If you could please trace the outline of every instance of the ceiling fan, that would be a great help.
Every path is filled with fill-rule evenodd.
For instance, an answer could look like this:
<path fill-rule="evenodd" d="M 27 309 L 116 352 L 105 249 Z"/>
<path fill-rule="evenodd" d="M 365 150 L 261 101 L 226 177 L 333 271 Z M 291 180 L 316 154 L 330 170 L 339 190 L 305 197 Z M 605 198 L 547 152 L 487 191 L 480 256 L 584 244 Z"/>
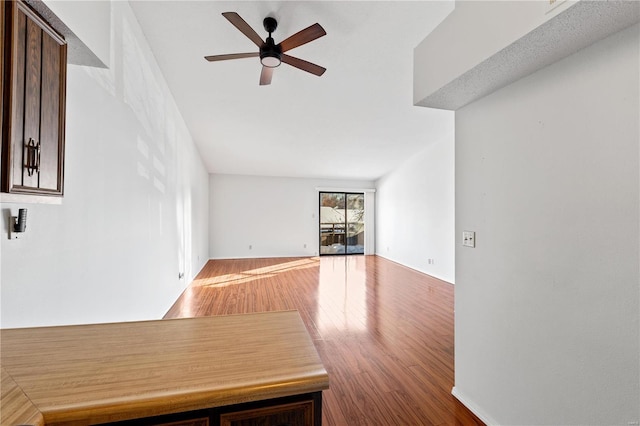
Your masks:
<path fill-rule="evenodd" d="M 266 17 L 263 22 L 264 28 L 269 34 L 265 41 L 235 12 L 225 12 L 221 14 L 254 43 L 258 46 L 259 51 L 255 52 L 205 56 L 205 59 L 211 62 L 252 57 L 259 57 L 263 66 L 260 77 L 260 85 L 270 85 L 274 68 L 278 67 L 282 62 L 315 75 L 320 76 L 325 72 L 325 68 L 304 60 L 284 54 L 288 51 L 326 35 L 325 31 L 320 24 L 316 23 L 300 31 L 276 45 L 271 35 L 277 27 L 277 21 L 272 17 Z"/>

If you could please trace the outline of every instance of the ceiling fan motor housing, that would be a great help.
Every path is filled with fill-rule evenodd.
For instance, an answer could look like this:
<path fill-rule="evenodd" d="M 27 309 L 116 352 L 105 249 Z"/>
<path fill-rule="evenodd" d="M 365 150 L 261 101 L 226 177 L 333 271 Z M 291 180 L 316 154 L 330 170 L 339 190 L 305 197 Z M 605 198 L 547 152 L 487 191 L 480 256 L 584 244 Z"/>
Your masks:
<path fill-rule="evenodd" d="M 278 24 L 276 19 L 272 17 L 265 17 L 263 21 L 263 25 L 265 30 L 271 35 L 271 33 L 275 32 L 276 29 Z"/>
<path fill-rule="evenodd" d="M 280 45 L 276 45 L 272 37 L 268 37 L 265 43 L 261 46 L 260 51 L 260 56 L 261 62 L 264 66 L 271 67 L 276 67 L 280 65 L 282 56 L 282 50 Z"/>
<path fill-rule="evenodd" d="M 265 42 L 260 49 L 260 59 L 262 64 L 267 67 L 274 68 L 281 64 L 282 50 L 280 46 L 276 45 L 271 35 L 277 27 L 277 20 L 272 17 L 266 17 L 263 21 L 263 25 L 265 29 L 269 34 Z"/>

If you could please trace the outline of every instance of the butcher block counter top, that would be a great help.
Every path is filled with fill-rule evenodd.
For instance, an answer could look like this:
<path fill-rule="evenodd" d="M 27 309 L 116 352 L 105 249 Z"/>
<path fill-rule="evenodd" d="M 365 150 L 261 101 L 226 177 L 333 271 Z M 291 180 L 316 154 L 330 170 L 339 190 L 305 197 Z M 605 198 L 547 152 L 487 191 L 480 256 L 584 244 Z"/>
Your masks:
<path fill-rule="evenodd" d="M 24 424 L 40 426 L 44 426 L 44 420 L 42 415 L 4 369 L 3 367 L 1 370 L 1 391 L 0 416 L 2 425 L 26 425 Z"/>
<path fill-rule="evenodd" d="M 110 422 L 197 410 L 321 391 L 329 387 L 328 375 L 297 311 L 285 311 L 249 314 L 121 323 L 0 330 L 2 377 L 1 424 L 43 424 L 36 415 L 40 412 L 45 424 L 86 424 Z M 28 400 L 34 405 L 29 411 Z"/>

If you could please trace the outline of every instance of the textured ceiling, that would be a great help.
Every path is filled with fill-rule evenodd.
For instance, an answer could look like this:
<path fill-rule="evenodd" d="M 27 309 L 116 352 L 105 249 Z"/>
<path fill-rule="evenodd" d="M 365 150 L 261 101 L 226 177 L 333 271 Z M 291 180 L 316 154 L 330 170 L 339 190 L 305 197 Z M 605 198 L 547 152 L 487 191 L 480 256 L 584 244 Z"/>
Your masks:
<path fill-rule="evenodd" d="M 453 131 L 453 116 L 451 112 L 413 106 L 413 49 L 453 8 L 452 1 L 377 1 L 373 2 L 345 1 L 231 1 L 132 1 L 131 5 L 210 173 L 219 173 L 278 176 L 365 179 L 377 179 L 435 141 Z M 276 69 L 271 86 L 258 86 L 261 64 L 257 58 L 251 58 L 211 63 L 202 58 L 207 55 L 256 51 L 255 45 L 220 15 L 226 11 L 235 11 L 263 37 L 267 35 L 262 26 L 264 16 L 274 16 L 280 24 L 273 36 L 276 43 L 317 21 L 323 26 L 328 35 L 286 53 L 325 67 L 328 71 L 320 78 L 283 64 Z"/>

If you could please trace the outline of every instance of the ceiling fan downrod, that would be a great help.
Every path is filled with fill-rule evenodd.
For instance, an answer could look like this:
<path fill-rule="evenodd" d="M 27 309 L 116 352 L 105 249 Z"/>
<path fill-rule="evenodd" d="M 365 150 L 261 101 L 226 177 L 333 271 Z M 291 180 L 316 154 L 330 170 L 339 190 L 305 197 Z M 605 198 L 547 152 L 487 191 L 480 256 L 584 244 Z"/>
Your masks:
<path fill-rule="evenodd" d="M 266 17 L 263 21 L 263 25 L 265 29 L 269 34 L 265 42 L 260 49 L 260 59 L 263 66 L 271 68 L 277 67 L 281 64 L 282 52 L 280 46 L 275 44 L 272 34 L 277 27 L 277 22 L 275 18 L 271 17 Z"/>

